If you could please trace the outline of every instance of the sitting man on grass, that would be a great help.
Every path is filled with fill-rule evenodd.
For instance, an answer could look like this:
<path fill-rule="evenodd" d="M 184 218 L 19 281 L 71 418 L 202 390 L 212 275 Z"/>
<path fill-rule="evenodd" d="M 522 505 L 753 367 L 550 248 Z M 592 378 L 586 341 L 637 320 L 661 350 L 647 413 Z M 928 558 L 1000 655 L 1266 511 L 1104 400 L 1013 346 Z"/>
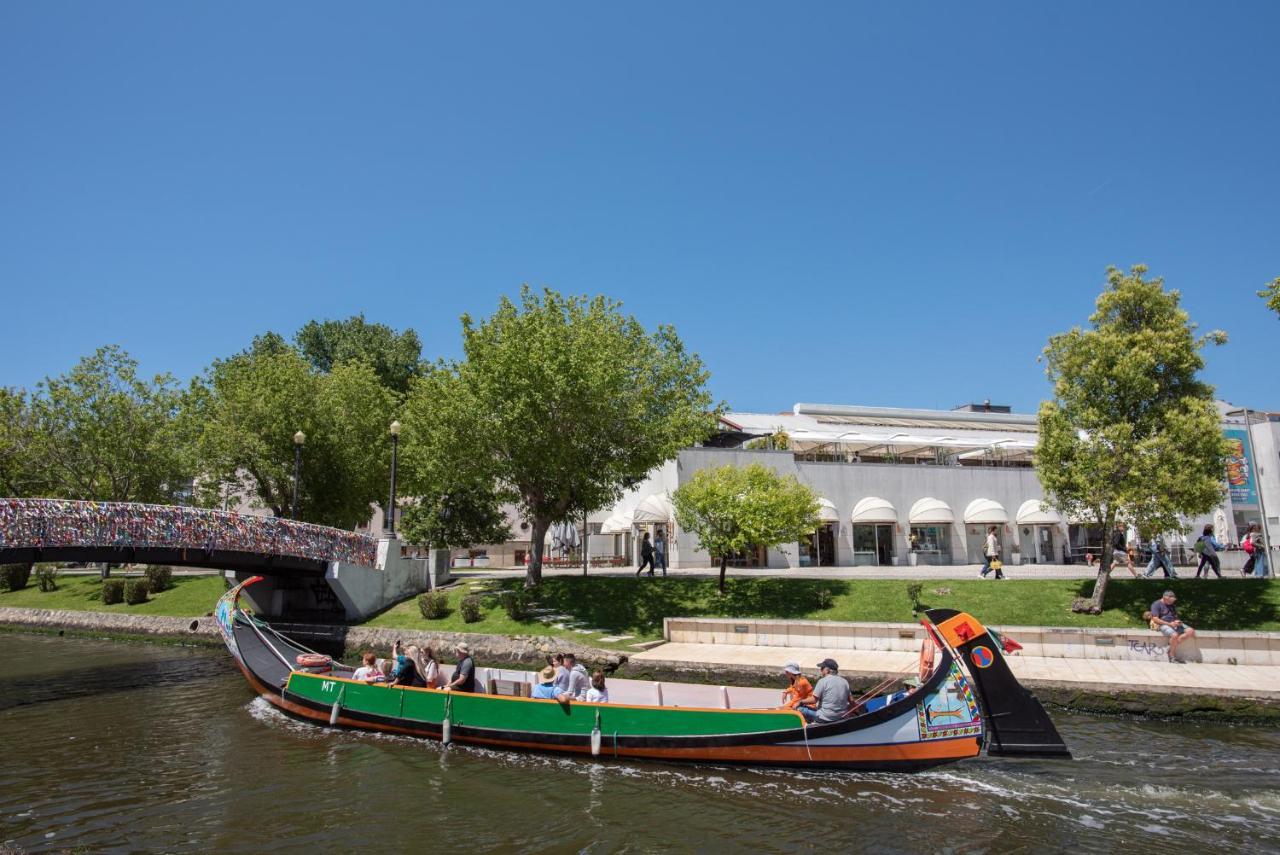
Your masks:
<path fill-rule="evenodd" d="M 1184 662 L 1177 656 L 1177 650 L 1180 644 L 1195 637 L 1195 630 L 1179 619 L 1176 606 L 1176 596 L 1172 590 L 1166 590 L 1161 598 L 1152 603 L 1150 611 L 1150 626 L 1169 639 L 1168 657 L 1171 662 Z"/>

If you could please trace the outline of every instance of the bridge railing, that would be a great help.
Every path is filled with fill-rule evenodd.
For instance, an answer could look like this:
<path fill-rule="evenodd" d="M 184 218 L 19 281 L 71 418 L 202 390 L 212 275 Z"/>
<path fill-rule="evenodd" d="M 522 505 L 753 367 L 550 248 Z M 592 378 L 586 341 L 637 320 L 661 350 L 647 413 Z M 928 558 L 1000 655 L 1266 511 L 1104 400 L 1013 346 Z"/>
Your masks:
<path fill-rule="evenodd" d="M 240 514 L 192 507 L 47 499 L 0 498 L 0 548 L 99 547 L 214 550 L 288 556 L 325 561 L 342 561 L 368 566 L 376 564 L 376 542 L 367 535 L 285 519 Z"/>

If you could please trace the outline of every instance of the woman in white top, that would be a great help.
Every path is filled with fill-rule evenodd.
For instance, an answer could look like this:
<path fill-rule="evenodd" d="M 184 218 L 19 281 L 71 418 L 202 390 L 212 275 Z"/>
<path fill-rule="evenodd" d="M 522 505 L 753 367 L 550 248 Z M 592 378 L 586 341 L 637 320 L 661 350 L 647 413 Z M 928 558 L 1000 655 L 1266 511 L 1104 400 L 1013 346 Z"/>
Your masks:
<path fill-rule="evenodd" d="M 374 653 L 370 651 L 366 651 L 362 657 L 362 666 L 356 669 L 353 674 L 351 679 L 358 681 L 374 681 L 382 678 L 382 674 L 377 665 L 377 659 Z"/>
<path fill-rule="evenodd" d="M 1000 558 L 1000 547 L 997 535 L 997 526 L 993 525 L 988 528 L 983 551 L 984 559 L 981 576 L 985 577 L 994 569 L 996 579 L 1003 579 L 1002 566 L 992 567 L 992 562 Z"/>
<path fill-rule="evenodd" d="M 424 646 L 418 649 L 415 662 L 418 672 L 423 678 L 428 688 L 439 688 L 441 684 L 441 676 L 438 662 L 435 658 L 432 648 Z"/>
<path fill-rule="evenodd" d="M 604 675 L 602 671 L 596 670 L 591 677 L 591 686 L 586 693 L 585 700 L 590 703 L 609 703 L 609 698 Z"/>

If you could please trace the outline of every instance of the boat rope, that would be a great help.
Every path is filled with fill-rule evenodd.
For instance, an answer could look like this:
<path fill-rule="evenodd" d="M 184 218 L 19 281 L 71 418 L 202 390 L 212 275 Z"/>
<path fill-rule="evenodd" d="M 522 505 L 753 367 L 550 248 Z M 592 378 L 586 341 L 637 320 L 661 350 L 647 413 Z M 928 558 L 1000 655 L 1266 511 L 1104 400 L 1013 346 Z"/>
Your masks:
<path fill-rule="evenodd" d="M 808 727 L 808 723 L 807 721 L 802 724 L 802 731 L 807 757 L 812 763 L 813 759 L 810 749 L 807 732 Z"/>

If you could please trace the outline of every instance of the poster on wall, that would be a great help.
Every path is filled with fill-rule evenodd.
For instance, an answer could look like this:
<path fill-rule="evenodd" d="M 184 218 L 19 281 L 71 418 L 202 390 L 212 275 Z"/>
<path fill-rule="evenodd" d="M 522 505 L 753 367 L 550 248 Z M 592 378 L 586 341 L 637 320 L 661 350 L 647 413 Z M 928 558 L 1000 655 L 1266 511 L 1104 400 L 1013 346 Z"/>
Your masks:
<path fill-rule="evenodd" d="M 1225 430 L 1224 434 L 1230 445 L 1231 451 L 1227 459 L 1227 477 L 1230 500 L 1235 505 L 1256 505 L 1258 501 L 1251 463 L 1247 455 L 1248 445 L 1246 432 L 1242 430 Z"/>

